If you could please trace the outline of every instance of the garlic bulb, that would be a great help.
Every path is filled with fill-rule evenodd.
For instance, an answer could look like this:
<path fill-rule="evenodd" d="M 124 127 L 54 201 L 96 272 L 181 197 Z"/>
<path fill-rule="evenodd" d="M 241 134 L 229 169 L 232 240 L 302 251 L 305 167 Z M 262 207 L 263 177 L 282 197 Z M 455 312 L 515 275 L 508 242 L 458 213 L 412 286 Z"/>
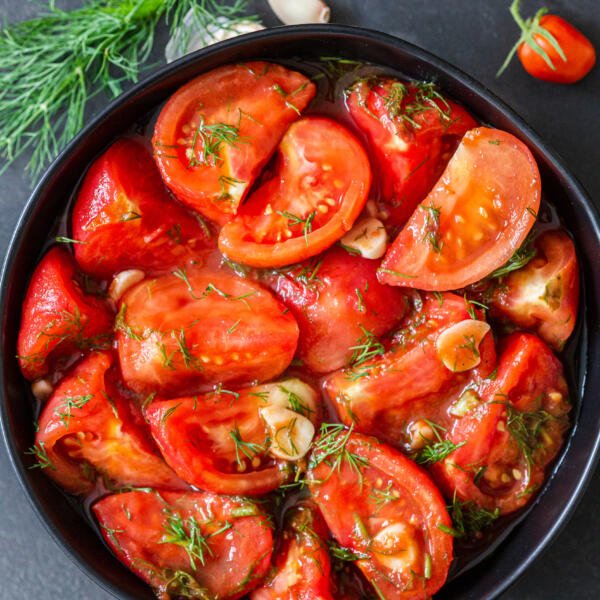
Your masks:
<path fill-rule="evenodd" d="M 165 59 L 169 63 L 185 55 L 215 43 L 241 35 L 264 29 L 261 23 L 251 20 L 241 20 L 231 21 L 224 17 L 217 18 L 215 24 L 211 24 L 204 31 L 194 24 L 194 11 L 190 10 L 184 17 L 182 27 L 174 32 L 165 48 Z"/>
<path fill-rule="evenodd" d="M 269 4 L 276 15 L 284 24 L 289 25 L 308 23 L 325 23 L 329 22 L 331 9 L 321 0 L 268 0 Z"/>

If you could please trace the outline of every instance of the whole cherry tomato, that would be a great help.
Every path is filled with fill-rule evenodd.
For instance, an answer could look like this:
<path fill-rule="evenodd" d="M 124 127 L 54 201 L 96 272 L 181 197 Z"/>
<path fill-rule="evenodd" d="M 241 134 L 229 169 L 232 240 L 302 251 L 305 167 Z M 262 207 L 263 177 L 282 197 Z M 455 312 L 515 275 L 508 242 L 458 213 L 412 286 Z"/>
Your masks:
<path fill-rule="evenodd" d="M 596 51 L 590 40 L 575 27 L 559 16 L 547 14 L 547 8 L 540 9 L 534 16 L 524 20 L 519 13 L 519 0 L 514 0 L 510 8 L 511 13 L 521 30 L 521 36 L 511 51 L 498 73 L 499 76 L 506 68 L 516 52 L 523 66 L 528 73 L 541 80 L 565 84 L 577 82 L 588 74 L 596 62 Z"/>

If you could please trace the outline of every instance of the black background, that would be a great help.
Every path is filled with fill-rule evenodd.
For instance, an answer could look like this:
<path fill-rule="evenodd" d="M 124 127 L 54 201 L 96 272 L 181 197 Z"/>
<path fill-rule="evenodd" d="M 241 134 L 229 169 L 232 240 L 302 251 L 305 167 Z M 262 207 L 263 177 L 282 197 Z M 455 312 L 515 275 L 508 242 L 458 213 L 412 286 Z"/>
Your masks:
<path fill-rule="evenodd" d="M 475 77 L 514 108 L 557 152 L 588 191 L 596 206 L 600 209 L 600 65 L 581 83 L 571 86 L 557 86 L 532 79 L 515 61 L 499 80 L 494 75 L 519 33 L 507 10 L 511 0 L 331 0 L 332 22 L 359 25 L 391 33 L 431 51 Z M 0 449 L 0 598 L 20 600 L 47 600 L 62 599 L 107 600 L 112 597 L 94 584 L 66 557 L 45 531 L 34 515 L 11 467 L 3 445 Z M 554 599 L 600 599 L 600 509 L 600 474 L 598 470 L 572 520 L 521 580 L 502 596 L 502 600 Z M 0 257 L 4 256 L 20 212 L 31 190 L 31 183 L 23 171 L 24 160 L 9 168 L 0 178 Z M 549 7 L 581 29 L 600 49 L 600 2 L 596 0 L 548 0 Z M 34 16 L 39 8 L 22 0 L 0 0 L 0 16 L 10 22 Z M 248 5 L 269 25 L 278 25 L 265 0 L 253 0 Z M 538 0 L 523 0 L 523 13 L 528 14 L 539 8 Z M 160 61 L 165 38 L 164 34 L 157 37 L 155 59 Z M 61 7 L 77 7 L 80 1 L 59 2 Z M 99 99 L 92 108 L 89 116 L 106 101 Z"/>

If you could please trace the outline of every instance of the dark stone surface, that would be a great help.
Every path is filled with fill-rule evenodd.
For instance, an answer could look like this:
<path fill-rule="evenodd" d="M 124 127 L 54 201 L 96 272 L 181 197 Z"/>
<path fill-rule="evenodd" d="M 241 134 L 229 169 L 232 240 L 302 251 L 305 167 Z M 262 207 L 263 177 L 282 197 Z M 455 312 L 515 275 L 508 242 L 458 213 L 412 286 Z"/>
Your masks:
<path fill-rule="evenodd" d="M 419 0 L 330 0 L 333 22 L 361 25 L 394 34 L 437 54 L 477 78 L 514 108 L 561 156 L 600 208 L 600 178 L 598 174 L 600 131 L 600 67 L 578 85 L 561 87 L 541 82 L 529 77 L 515 61 L 501 79 L 493 76 L 518 34 L 508 12 L 509 0 Z M 36 518 L 19 486 L 2 444 L 0 454 L 0 598 L 24 600 L 46 600 L 80 598 L 88 600 L 107 600 L 111 597 L 88 579 L 55 545 Z M 600 597 L 600 563 L 597 558 L 600 547 L 600 511 L 596 508 L 600 494 L 600 475 L 598 471 L 571 522 L 520 581 L 502 596 L 503 600 L 551 599 L 556 600 L 591 600 Z M 31 188 L 21 160 L 0 176 L 0 256 L 4 256 L 12 231 Z M 597 0 L 553 0 L 549 6 L 578 26 L 600 47 L 600 6 Z M 14 21 L 35 15 L 35 4 L 16 0 L 0 0 L 0 18 Z M 278 22 L 269 12 L 266 0 L 255 0 L 249 4 L 272 26 Z M 525 13 L 533 12 L 540 5 L 529 0 L 523 2 Z M 64 1 L 61 6 L 74 7 L 80 3 Z"/>

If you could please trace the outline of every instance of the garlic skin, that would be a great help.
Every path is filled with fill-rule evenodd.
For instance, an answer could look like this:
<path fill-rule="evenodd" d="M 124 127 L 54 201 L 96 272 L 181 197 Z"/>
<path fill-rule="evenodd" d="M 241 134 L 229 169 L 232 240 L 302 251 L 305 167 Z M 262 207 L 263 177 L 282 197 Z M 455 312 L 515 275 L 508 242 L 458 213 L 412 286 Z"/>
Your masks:
<path fill-rule="evenodd" d="M 220 17 L 216 20 L 219 25 L 210 25 L 203 31 L 194 26 L 193 10 L 189 10 L 184 18 L 182 27 L 174 32 L 165 48 L 165 58 L 168 64 L 190 53 L 215 43 L 244 34 L 261 30 L 265 27 L 259 22 L 251 20 L 240 20 L 232 23 L 224 17 Z"/>
<path fill-rule="evenodd" d="M 388 243 L 388 235 L 382 222 L 376 218 L 372 217 L 365 218 L 361 218 L 354 224 L 352 228 L 340 241 L 343 245 L 353 249 L 360 253 L 362 257 L 370 259 L 376 259 L 382 257 L 385 253 Z"/>
<path fill-rule="evenodd" d="M 327 4 L 321 0 L 268 0 L 270 7 L 276 15 L 284 24 L 289 25 L 308 23 L 329 23 L 331 12 Z"/>
<path fill-rule="evenodd" d="M 131 270 L 126 270 L 119 273 L 114 276 L 109 288 L 108 293 L 110 299 L 117 303 L 127 290 L 144 279 L 146 274 L 142 271 L 137 269 L 129 269 Z"/>

